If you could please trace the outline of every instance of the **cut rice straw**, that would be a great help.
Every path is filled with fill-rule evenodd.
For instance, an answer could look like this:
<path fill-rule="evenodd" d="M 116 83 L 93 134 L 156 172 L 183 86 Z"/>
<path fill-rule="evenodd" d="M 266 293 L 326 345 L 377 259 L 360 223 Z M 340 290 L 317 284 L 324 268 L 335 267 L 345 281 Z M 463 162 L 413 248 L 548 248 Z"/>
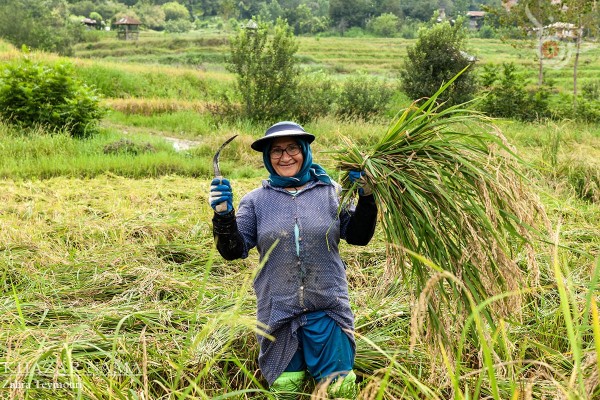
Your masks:
<path fill-rule="evenodd" d="M 527 281 L 526 276 L 538 276 L 531 245 L 539 215 L 546 222 L 545 212 L 536 197 L 529 190 L 518 158 L 506 140 L 486 116 L 464 104 L 444 108 L 435 101 L 452 83 L 458 75 L 443 86 L 430 98 L 417 101 L 398 114 L 388 130 L 374 146 L 362 149 L 347 139 L 343 148 L 333 153 L 341 171 L 364 170 L 366 183 L 371 187 L 380 211 L 382 228 L 388 245 L 387 285 L 395 283 L 400 275 L 414 286 L 413 298 L 417 298 L 436 271 L 409 253 L 419 254 L 458 278 L 469 291 L 477 304 L 502 291 L 515 291 Z M 429 316 L 435 332 L 445 336 L 456 322 L 457 314 L 467 317 L 470 308 L 467 296 L 452 283 L 440 281 L 435 298 L 430 298 L 428 306 Z M 518 308 L 519 296 L 512 296 L 494 306 L 503 315 Z M 514 261 L 518 252 L 525 252 L 526 269 Z M 356 192 L 352 190 L 343 193 L 343 201 L 348 201 Z M 493 312 L 485 312 L 484 316 L 493 327 Z M 342 174 L 342 185 L 348 186 L 348 174 Z M 457 306 L 450 300 L 461 298 Z"/>

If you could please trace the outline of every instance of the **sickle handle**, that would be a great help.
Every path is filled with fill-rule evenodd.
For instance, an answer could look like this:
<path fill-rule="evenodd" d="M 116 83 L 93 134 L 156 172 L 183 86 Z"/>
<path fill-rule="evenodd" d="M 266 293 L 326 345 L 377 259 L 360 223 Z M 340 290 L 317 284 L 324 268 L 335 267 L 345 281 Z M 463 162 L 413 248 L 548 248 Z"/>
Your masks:
<path fill-rule="evenodd" d="M 213 162 L 214 178 L 221 180 L 224 179 L 220 172 L 219 163 L 219 158 L 221 150 L 234 139 L 239 135 L 236 134 L 225 141 L 219 148 L 215 154 L 213 158 Z M 223 212 L 227 211 L 227 201 L 220 203 L 215 206 L 215 212 Z"/>
<path fill-rule="evenodd" d="M 220 203 L 215 206 L 215 211 L 221 213 L 219 212 L 223 212 L 227 211 L 227 202 L 225 201 L 221 203 Z M 220 176 L 215 176 L 216 179 L 222 180 L 223 178 L 223 176 L 219 175 Z"/>

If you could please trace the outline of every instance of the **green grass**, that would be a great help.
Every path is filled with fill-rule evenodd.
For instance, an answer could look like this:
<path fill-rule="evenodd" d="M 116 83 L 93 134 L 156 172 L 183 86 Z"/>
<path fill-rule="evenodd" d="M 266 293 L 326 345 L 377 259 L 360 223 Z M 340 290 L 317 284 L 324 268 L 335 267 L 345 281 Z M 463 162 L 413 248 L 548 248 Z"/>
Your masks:
<path fill-rule="evenodd" d="M 124 153 L 105 153 L 105 147 L 122 139 L 124 134 L 107 131 L 90 139 L 74 139 L 65 134 L 50 135 L 33 131 L 17 132 L 5 127 L 0 132 L 0 176 L 25 179 L 32 178 L 46 179 L 57 176 L 80 177 L 91 177 L 107 173 L 131 177 L 159 176 L 173 174 L 179 174 L 187 176 L 208 176 L 210 166 L 207 160 L 193 157 L 188 153 L 177 153 L 171 144 L 155 136 L 138 134 L 127 136 L 128 140 L 143 146 L 147 144 L 152 147 L 152 151 L 138 154 Z"/>
<path fill-rule="evenodd" d="M 137 42 L 123 42 L 110 37 L 99 42 L 78 45 L 75 50 L 75 56 L 100 60 L 154 64 L 158 63 L 209 71 L 224 72 L 223 63 L 229 51 L 227 39 L 231 34 L 226 32 L 213 32 L 204 36 L 194 33 L 182 35 L 142 35 Z M 414 40 L 393 38 L 304 37 L 298 37 L 299 48 L 297 56 L 302 66 L 314 70 L 324 70 L 340 77 L 361 71 L 396 79 L 408 46 L 414 45 Z M 529 41 L 510 41 L 504 42 L 498 39 L 487 39 L 469 38 L 467 42 L 468 52 L 476 56 L 479 64 L 513 62 L 521 67 L 532 84 L 537 83 L 536 43 Z M 569 46 L 565 52 L 565 62 L 547 61 L 546 78 L 554 83 L 558 89 L 568 93 L 572 92 L 572 70 L 574 59 L 574 47 Z M 596 80 L 600 69 L 600 49 L 595 42 L 583 43 L 579 64 L 578 78 L 580 83 Z"/>
<path fill-rule="evenodd" d="M 2 341 L 8 345 L 0 357 L 7 370 L 2 376 L 3 383 L 31 382 L 33 390 L 12 390 L 32 398 L 48 398 L 47 384 L 63 385 L 52 393 L 60 398 L 133 398 L 135 393 L 147 392 L 151 398 L 209 398 L 241 391 L 260 391 L 266 384 L 255 372 L 258 347 L 254 338 L 254 297 L 249 286 L 256 266 L 256 254 L 246 261 L 226 262 L 213 253 L 207 199 L 207 180 L 176 176 L 135 179 L 106 175 L 88 179 L 60 177 L 43 180 L 0 180 L 0 199 L 3 205 L 0 258 L 3 287 Z M 598 252 L 600 228 L 591 222 L 600 211 L 573 199 L 556 201 L 549 211 L 553 220 L 567 209 L 570 217 L 562 225 L 557 259 L 563 275 L 569 278 L 565 288 L 567 299 L 557 291 L 555 268 L 550 254 L 539 253 L 543 279 L 539 288 L 533 288 L 519 318 L 507 318 L 497 332 L 490 332 L 489 345 L 496 355 L 492 367 L 497 376 L 500 398 L 509 398 L 531 384 L 532 392 L 552 396 L 558 391 L 578 393 L 580 379 L 585 384 L 593 382 L 591 327 L 583 321 L 585 299 L 589 297 L 594 261 L 576 254 L 585 245 Z M 411 301 L 406 289 L 398 286 L 381 291 L 386 252 L 380 231 L 372 244 L 364 249 L 342 245 L 342 255 L 347 262 L 352 305 L 355 312 L 358 338 L 357 366 L 364 395 L 381 389 L 385 398 L 448 398 L 451 389 L 450 366 L 454 360 L 455 381 L 463 393 L 455 398 L 476 398 L 478 393 L 488 393 L 487 375 L 474 354 L 463 356 L 454 349 L 444 349 L 451 362 L 447 367 L 439 357 L 441 352 L 422 343 L 409 351 Z M 237 200 L 258 184 L 257 179 L 232 179 Z M 574 341 L 568 339 L 564 304 L 565 300 L 578 323 L 574 327 Z M 573 345 L 579 346 L 583 363 L 574 365 Z M 576 378 L 574 387 L 569 386 L 572 372 Z M 594 398 L 589 394 L 572 398 Z M 529 383 L 531 373 L 538 377 Z"/>

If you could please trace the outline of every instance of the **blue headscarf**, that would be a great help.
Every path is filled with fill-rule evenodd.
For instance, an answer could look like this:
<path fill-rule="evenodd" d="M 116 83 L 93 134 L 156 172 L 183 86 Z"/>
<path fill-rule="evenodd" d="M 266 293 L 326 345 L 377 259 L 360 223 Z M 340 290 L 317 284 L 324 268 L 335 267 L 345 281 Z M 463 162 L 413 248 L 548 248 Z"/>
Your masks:
<path fill-rule="evenodd" d="M 319 180 L 327 184 L 332 184 L 331 179 L 323 168 L 319 165 L 312 162 L 312 152 L 309 143 L 302 139 L 296 139 L 301 148 L 303 156 L 303 163 L 298 173 L 292 177 L 283 177 L 278 175 L 275 171 L 271 163 L 270 156 L 270 150 L 272 146 L 271 142 L 263 149 L 263 158 L 264 164 L 269 173 L 270 173 L 269 180 L 272 186 L 284 188 L 301 186 L 313 180 Z"/>

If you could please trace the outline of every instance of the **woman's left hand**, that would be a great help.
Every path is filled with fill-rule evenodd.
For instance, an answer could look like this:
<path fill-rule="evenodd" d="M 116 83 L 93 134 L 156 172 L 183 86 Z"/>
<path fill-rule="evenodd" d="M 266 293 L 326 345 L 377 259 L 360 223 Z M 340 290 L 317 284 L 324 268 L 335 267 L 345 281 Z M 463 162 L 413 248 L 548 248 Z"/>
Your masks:
<path fill-rule="evenodd" d="M 365 178 L 365 171 L 349 171 L 349 179 L 352 184 L 356 184 L 358 187 L 358 191 L 360 196 L 367 196 L 372 194 L 372 188 L 367 182 Z"/>

